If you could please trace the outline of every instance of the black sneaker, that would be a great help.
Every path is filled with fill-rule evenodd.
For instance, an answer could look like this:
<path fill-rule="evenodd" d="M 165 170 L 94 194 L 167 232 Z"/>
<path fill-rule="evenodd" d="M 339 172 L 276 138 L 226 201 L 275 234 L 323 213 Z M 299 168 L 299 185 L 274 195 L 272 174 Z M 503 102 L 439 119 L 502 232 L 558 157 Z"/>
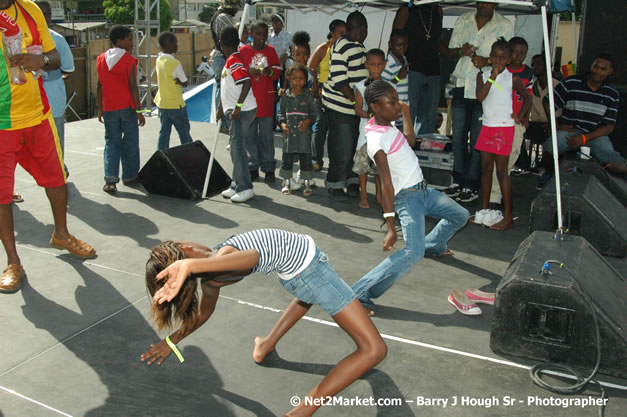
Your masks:
<path fill-rule="evenodd" d="M 478 199 L 479 195 L 478 191 L 469 189 L 463 189 L 459 195 L 456 199 L 458 202 L 465 203 L 469 203 L 477 199 Z"/>
<path fill-rule="evenodd" d="M 255 181 L 260 175 L 258 170 L 252 170 L 248 171 L 250 172 L 251 181 Z"/>
<path fill-rule="evenodd" d="M 528 169 L 520 168 L 516 166 L 514 166 L 510 172 L 510 176 L 521 176 L 529 174 L 531 171 Z"/>
<path fill-rule="evenodd" d="M 461 190 L 461 186 L 455 183 L 453 183 L 447 188 L 443 190 L 444 193 L 451 198 L 456 197 L 460 194 Z"/>
<path fill-rule="evenodd" d="M 360 194 L 360 186 L 357 184 L 349 184 L 347 187 L 346 192 L 347 196 L 354 198 L 359 198 Z"/>
<path fill-rule="evenodd" d="M 274 171 L 269 171 L 265 173 L 264 181 L 266 184 L 270 184 L 275 182 L 276 181 L 276 177 Z"/>
<path fill-rule="evenodd" d="M 328 189 L 328 195 L 331 200 L 336 201 L 341 201 L 343 202 L 348 200 L 348 196 L 346 194 L 343 189 Z"/>

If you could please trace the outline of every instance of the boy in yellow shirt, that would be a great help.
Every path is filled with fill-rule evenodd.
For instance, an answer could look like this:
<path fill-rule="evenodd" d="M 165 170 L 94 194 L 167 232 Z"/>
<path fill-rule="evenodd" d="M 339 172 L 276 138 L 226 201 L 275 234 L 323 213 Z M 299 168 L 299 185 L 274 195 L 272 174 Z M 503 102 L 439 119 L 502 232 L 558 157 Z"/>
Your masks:
<path fill-rule="evenodd" d="M 188 81 L 181 64 L 172 54 L 176 53 L 178 49 L 177 37 L 171 32 L 162 32 L 158 39 L 161 51 L 156 61 L 156 68 L 158 84 L 158 91 L 155 98 L 155 103 L 159 109 L 161 124 L 158 142 L 158 150 L 167 149 L 169 145 L 171 129 L 173 124 L 178 134 L 182 144 L 191 143 L 190 126 L 185 103 L 182 94 L 182 87 L 188 85 Z"/>

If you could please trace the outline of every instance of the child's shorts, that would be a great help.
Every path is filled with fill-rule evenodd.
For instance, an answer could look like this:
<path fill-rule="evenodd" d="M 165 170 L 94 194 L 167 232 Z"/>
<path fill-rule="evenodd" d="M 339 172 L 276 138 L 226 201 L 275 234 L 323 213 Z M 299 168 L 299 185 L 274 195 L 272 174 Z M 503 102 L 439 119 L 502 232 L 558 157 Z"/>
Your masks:
<path fill-rule="evenodd" d="M 368 155 L 367 150 L 367 144 L 364 144 L 361 148 L 356 151 L 353 160 L 354 164 L 351 170 L 358 175 L 369 173 L 373 175 L 378 175 L 378 171 L 376 166 L 373 162 Z"/>
<path fill-rule="evenodd" d="M 502 126 L 496 127 L 482 126 L 480 133 L 475 146 L 475 149 L 479 151 L 483 151 L 498 155 L 505 155 L 509 156 L 511 154 L 513 141 L 515 132 L 515 126 Z"/>
<path fill-rule="evenodd" d="M 38 125 L 26 128 L 14 130 L 2 130 L 0 140 L 0 204 L 11 204 L 14 185 L 15 166 L 19 163 L 27 172 L 33 176 L 39 186 L 46 188 L 53 188 L 65 185 L 66 177 L 59 140 L 51 111 L 48 116 Z"/>
<path fill-rule="evenodd" d="M 312 261 L 302 272 L 290 279 L 279 279 L 283 287 L 292 295 L 303 302 L 311 304 L 317 304 L 325 311 L 332 316 L 336 315 L 349 305 L 357 297 L 353 291 L 339 276 L 328 263 L 328 256 L 316 248 L 316 253 Z"/>

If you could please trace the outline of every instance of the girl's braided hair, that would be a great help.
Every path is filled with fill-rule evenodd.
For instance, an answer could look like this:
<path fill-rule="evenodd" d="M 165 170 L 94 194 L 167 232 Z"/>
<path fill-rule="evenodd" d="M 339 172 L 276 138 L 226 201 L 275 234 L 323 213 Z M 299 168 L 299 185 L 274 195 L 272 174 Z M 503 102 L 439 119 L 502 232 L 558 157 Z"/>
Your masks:
<path fill-rule="evenodd" d="M 185 332 L 191 330 L 196 322 L 199 311 L 199 305 L 197 293 L 197 282 L 196 278 L 208 278 L 208 274 L 194 274 L 189 277 L 183 285 L 178 293 L 171 301 L 161 304 L 153 302 L 151 310 L 151 315 L 159 330 L 163 328 L 171 328 L 173 321 L 181 321 L 181 329 Z M 152 248 L 149 259 L 146 265 L 146 283 L 147 289 L 151 297 L 165 284 L 166 280 L 156 278 L 159 273 L 175 261 L 185 259 L 186 257 L 185 253 L 178 242 L 172 241 L 166 241 Z"/>
<path fill-rule="evenodd" d="M 386 81 L 380 80 L 375 80 L 370 83 L 367 87 L 365 91 L 365 99 L 368 106 L 371 111 L 370 105 L 380 100 L 384 96 L 395 90 L 394 86 Z"/>

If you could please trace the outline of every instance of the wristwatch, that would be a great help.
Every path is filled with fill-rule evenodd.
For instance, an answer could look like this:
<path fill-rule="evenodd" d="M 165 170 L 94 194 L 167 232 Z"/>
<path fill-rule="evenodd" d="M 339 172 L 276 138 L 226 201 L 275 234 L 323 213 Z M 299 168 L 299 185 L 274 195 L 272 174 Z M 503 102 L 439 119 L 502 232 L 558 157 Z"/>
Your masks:
<path fill-rule="evenodd" d="M 42 55 L 44 59 L 44 64 L 42 68 L 44 68 L 48 66 L 50 62 L 50 60 L 47 55 L 43 54 L 45 55 Z"/>

